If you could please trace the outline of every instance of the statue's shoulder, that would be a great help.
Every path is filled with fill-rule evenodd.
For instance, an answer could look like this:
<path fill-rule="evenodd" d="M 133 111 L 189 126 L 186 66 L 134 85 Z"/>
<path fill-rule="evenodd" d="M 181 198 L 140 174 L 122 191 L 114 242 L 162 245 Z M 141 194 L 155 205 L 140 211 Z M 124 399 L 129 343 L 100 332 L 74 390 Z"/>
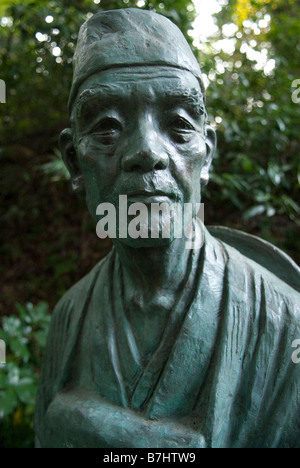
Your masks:
<path fill-rule="evenodd" d="M 249 268 L 262 275 L 281 290 L 284 284 L 289 288 L 292 288 L 296 293 L 300 294 L 300 268 L 289 256 L 277 247 L 270 243 L 258 237 L 234 229 L 217 226 L 219 227 L 209 227 L 208 230 L 213 237 L 219 240 L 228 247 L 231 252 L 235 252 L 231 256 L 241 266 L 247 264 Z"/>
<path fill-rule="evenodd" d="M 245 313 L 245 322 L 249 316 L 260 317 L 266 328 L 266 333 L 277 333 L 278 329 L 286 327 L 291 330 L 292 336 L 291 340 L 299 338 L 300 328 L 300 268 L 286 254 L 276 247 L 261 239 L 232 229 L 208 227 L 209 235 L 213 237 L 212 242 L 218 241 L 227 258 L 226 279 L 227 291 L 232 305 L 238 305 Z"/>

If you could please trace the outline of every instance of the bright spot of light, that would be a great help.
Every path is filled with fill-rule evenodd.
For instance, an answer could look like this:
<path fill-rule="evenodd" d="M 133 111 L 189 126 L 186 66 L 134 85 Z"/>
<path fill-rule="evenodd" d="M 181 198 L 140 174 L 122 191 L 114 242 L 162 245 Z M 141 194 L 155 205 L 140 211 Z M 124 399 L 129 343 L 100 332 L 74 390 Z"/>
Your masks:
<path fill-rule="evenodd" d="M 271 75 L 273 71 L 276 67 L 276 61 L 274 59 L 270 59 L 267 63 L 264 68 L 264 72 L 266 76 L 267 76 Z"/>
<path fill-rule="evenodd" d="M 222 63 L 218 62 L 216 67 L 217 73 L 222 74 L 226 73 L 225 72 L 225 67 Z"/>
<path fill-rule="evenodd" d="M 38 31 L 35 35 L 36 39 L 40 42 L 46 42 L 48 40 L 48 36 L 47 34 L 43 34 L 39 32 Z"/>
<path fill-rule="evenodd" d="M 194 45 L 199 48 L 200 48 L 201 43 L 205 41 L 208 37 L 214 34 L 219 30 L 213 18 L 213 14 L 221 11 L 221 7 L 217 0 L 193 0 L 195 7 L 197 15 L 195 20 L 193 24 L 193 30 L 191 31 L 191 35 L 194 39 Z"/>
<path fill-rule="evenodd" d="M 237 33 L 238 29 L 239 29 L 237 25 L 233 23 L 229 24 L 225 24 L 222 28 L 223 35 L 229 38 L 232 37 Z"/>
<path fill-rule="evenodd" d="M 2 17 L 0 22 L 1 26 L 6 27 L 6 26 L 10 27 L 13 25 L 13 21 L 12 18 L 8 17 Z"/>
<path fill-rule="evenodd" d="M 49 15 L 45 18 L 46 23 L 50 24 L 51 23 L 52 23 L 54 19 L 53 16 Z"/>
<path fill-rule="evenodd" d="M 208 77 L 204 72 L 202 75 L 202 76 L 205 88 L 206 89 L 207 89 L 210 83 L 210 81 Z"/>
<path fill-rule="evenodd" d="M 256 62 L 255 66 L 255 70 L 264 70 L 265 75 L 270 75 L 276 67 L 276 61 L 273 59 L 269 59 L 268 50 L 265 48 L 260 51 L 255 50 L 248 44 L 244 42 L 240 49 L 241 53 L 246 54 L 249 61 Z"/>
<path fill-rule="evenodd" d="M 246 28 L 251 28 L 252 24 L 253 23 L 249 20 L 245 20 L 244 22 L 243 20 L 243 26 Z"/>
<path fill-rule="evenodd" d="M 263 29 L 268 27 L 269 25 L 269 24 L 265 19 L 261 19 L 260 21 L 259 19 L 258 25 L 260 29 Z"/>
<path fill-rule="evenodd" d="M 61 55 L 61 51 L 60 47 L 54 47 L 52 51 L 52 53 L 55 57 L 59 57 Z"/>
<path fill-rule="evenodd" d="M 235 52 L 237 40 L 234 38 L 230 38 L 232 39 L 226 39 L 220 40 L 214 43 L 213 44 L 213 48 L 219 52 L 222 51 L 230 55 L 231 55 Z"/>

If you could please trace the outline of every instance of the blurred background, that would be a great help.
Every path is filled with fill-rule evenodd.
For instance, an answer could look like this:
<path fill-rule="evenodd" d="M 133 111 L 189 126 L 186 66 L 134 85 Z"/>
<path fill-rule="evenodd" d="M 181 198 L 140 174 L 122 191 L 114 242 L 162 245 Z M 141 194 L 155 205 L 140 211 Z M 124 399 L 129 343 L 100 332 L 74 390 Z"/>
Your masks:
<path fill-rule="evenodd" d="M 98 239 L 83 200 L 73 194 L 58 148 L 58 133 L 68 125 L 67 101 L 72 77 L 72 59 L 80 25 L 99 9 L 136 7 L 154 10 L 170 18 L 185 34 L 199 60 L 205 77 L 209 117 L 218 134 L 218 149 L 210 182 L 204 194 L 206 225 L 226 225 L 257 235 L 275 244 L 300 264 L 300 158 L 300 92 L 293 86 L 300 77 L 300 0 L 59 0 L 0 0 L 0 78 L 6 82 L 6 103 L 0 103 L 0 192 L 1 254 L 0 338 L 6 342 L 8 363 L 0 365 L 0 447 L 33 447 L 33 420 L 35 396 L 51 313 L 55 304 L 65 291 L 88 272 L 110 249 L 110 242 Z"/>

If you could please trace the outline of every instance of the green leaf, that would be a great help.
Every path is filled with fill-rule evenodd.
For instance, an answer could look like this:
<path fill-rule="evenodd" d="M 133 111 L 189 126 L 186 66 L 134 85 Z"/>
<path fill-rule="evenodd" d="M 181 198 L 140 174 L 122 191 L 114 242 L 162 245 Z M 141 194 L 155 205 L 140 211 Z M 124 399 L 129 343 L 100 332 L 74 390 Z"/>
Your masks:
<path fill-rule="evenodd" d="M 283 175 L 282 170 L 278 165 L 270 163 L 267 171 L 269 176 L 271 180 L 275 186 L 279 186 L 282 182 L 282 177 Z"/>
<path fill-rule="evenodd" d="M 5 387 L 6 389 L 7 383 L 7 376 L 5 370 L 5 366 L 2 371 L 1 367 L 0 366 L 0 392 L 2 389 L 2 392 Z"/>
<path fill-rule="evenodd" d="M 18 383 L 20 379 L 20 370 L 18 366 L 14 363 L 9 363 L 11 364 L 7 366 L 8 375 L 7 373 L 7 382 L 10 387 L 15 387 Z"/>
<path fill-rule="evenodd" d="M 15 317 L 11 316 L 13 317 L 4 317 L 3 320 L 3 329 L 7 334 L 8 336 L 13 337 L 18 337 L 22 335 L 21 322 L 19 318 Z"/>
<path fill-rule="evenodd" d="M 264 213 L 266 209 L 264 205 L 258 205 L 249 209 L 244 213 L 243 218 L 244 219 L 246 220 L 260 215 Z"/>
<path fill-rule="evenodd" d="M 0 418 L 3 417 L 7 416 L 13 413 L 14 411 L 18 406 L 18 399 L 15 390 L 10 388 L 11 389 L 8 389 L 4 392 L 0 392 Z"/>
<path fill-rule="evenodd" d="M 41 348 L 41 349 L 45 349 L 47 340 L 48 332 L 46 331 L 38 331 L 40 332 L 36 332 L 34 336 L 35 339 Z"/>
<path fill-rule="evenodd" d="M 10 342 L 10 349 L 15 356 L 22 359 L 24 362 L 28 362 L 30 358 L 30 353 L 27 345 L 16 339 L 12 339 Z"/>
<path fill-rule="evenodd" d="M 260 203 L 264 203 L 268 202 L 271 198 L 271 194 L 269 193 L 265 193 L 261 191 L 257 191 L 255 194 L 255 198 L 256 202 Z"/>
<path fill-rule="evenodd" d="M 15 303 L 17 309 L 20 317 L 23 322 L 27 322 L 29 318 L 27 309 L 19 303 L 17 303 L 19 302 Z"/>
<path fill-rule="evenodd" d="M 21 379 L 16 387 L 16 391 L 17 395 L 21 402 L 27 405 L 33 405 L 35 400 L 37 389 L 37 383 L 32 379 Z"/>
<path fill-rule="evenodd" d="M 276 121 L 281 132 L 284 132 L 286 130 L 286 126 L 283 120 L 279 118 L 277 119 L 276 120 Z"/>
<path fill-rule="evenodd" d="M 40 302 L 35 308 L 30 302 L 26 305 L 28 312 L 32 322 L 32 324 L 37 325 L 41 324 L 42 321 L 47 317 L 48 313 L 48 304 L 44 302 Z"/>
<path fill-rule="evenodd" d="M 268 206 L 267 209 L 267 216 L 270 217 L 271 217 L 275 216 L 276 212 L 276 209 L 272 206 Z"/>

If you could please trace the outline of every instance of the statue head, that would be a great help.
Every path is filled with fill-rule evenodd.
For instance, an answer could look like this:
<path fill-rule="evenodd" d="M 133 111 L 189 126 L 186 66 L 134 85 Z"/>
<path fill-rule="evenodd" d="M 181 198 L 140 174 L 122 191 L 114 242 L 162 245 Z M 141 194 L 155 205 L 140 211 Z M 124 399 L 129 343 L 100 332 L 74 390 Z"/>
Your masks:
<path fill-rule="evenodd" d="M 95 15 L 81 27 L 74 59 L 74 73 L 69 102 L 71 128 L 63 131 L 60 140 L 64 160 L 71 174 L 73 187 L 78 192 L 85 193 L 90 214 L 95 218 L 97 206 L 102 203 L 113 203 L 116 207 L 120 195 L 127 195 L 130 202 L 200 203 L 202 186 L 208 182 L 210 167 L 215 149 L 216 139 L 213 129 L 207 125 L 207 116 L 205 106 L 205 90 L 199 65 L 182 33 L 171 21 L 156 13 L 139 9 L 128 9 L 101 12 Z"/>

